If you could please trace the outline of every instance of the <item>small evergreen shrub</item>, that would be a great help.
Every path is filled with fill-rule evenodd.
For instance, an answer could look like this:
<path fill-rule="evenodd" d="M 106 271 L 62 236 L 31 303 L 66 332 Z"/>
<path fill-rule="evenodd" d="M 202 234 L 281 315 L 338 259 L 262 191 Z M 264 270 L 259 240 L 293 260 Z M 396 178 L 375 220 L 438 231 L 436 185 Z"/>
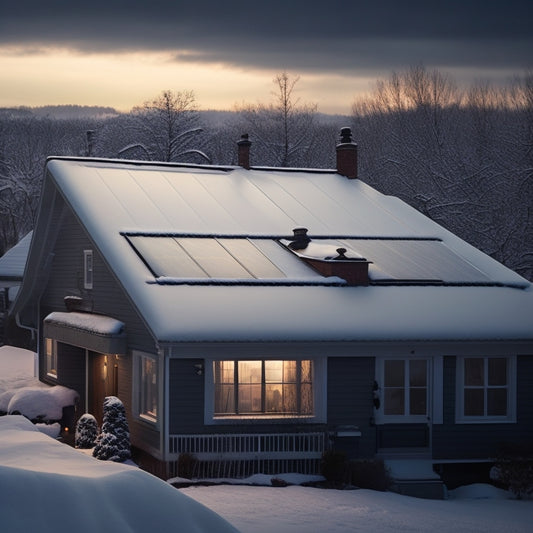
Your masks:
<path fill-rule="evenodd" d="M 328 450 L 323 453 L 321 461 L 321 473 L 324 477 L 329 485 L 335 487 L 341 487 L 349 481 L 349 473 L 347 456 L 344 452 L 333 450 Z"/>
<path fill-rule="evenodd" d="M 102 460 L 109 460 L 117 462 L 122 462 L 131 458 L 130 441 L 130 436 L 124 407 L 120 399 L 114 396 L 105 397 L 103 411 L 103 422 L 101 432 L 97 439 L 96 445 L 93 451 L 93 456 Z"/>
<path fill-rule="evenodd" d="M 75 447 L 82 449 L 90 449 L 95 446 L 98 435 L 98 427 L 96 419 L 93 415 L 86 413 L 80 417 L 76 425 L 75 436 Z"/>
<path fill-rule="evenodd" d="M 350 461 L 349 469 L 350 471 L 350 483 L 358 487 L 380 491 L 386 491 L 391 486 L 392 482 L 390 474 L 382 460 L 356 460 Z"/>
<path fill-rule="evenodd" d="M 180 453 L 177 463 L 177 470 L 178 476 L 187 479 L 193 479 L 198 462 L 196 458 L 193 454 L 187 453 Z"/>
<path fill-rule="evenodd" d="M 520 499 L 533 494 L 533 443 L 517 443 L 504 445 L 501 448 L 499 458 L 494 467 L 494 471 L 493 476 L 498 483 L 512 492 L 516 498 Z"/>

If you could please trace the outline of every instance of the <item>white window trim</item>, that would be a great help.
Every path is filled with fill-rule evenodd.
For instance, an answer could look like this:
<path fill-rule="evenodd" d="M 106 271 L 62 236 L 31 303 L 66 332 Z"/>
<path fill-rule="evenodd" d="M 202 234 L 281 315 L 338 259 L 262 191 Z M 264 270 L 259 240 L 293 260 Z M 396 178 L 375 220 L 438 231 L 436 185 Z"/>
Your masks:
<path fill-rule="evenodd" d="M 442 423 L 442 396 L 438 397 L 442 392 L 442 372 L 438 376 L 434 371 L 434 367 L 438 370 L 442 370 L 442 364 L 433 365 L 433 358 L 426 356 L 405 356 L 397 357 L 392 356 L 388 357 L 376 357 L 376 379 L 378 386 L 378 395 L 380 402 L 380 408 L 374 408 L 374 419 L 377 424 L 391 424 L 426 423 L 431 422 L 431 414 L 433 410 L 433 404 L 437 405 L 434 423 Z M 384 378 L 385 360 L 393 360 L 395 359 L 403 361 L 410 360 L 423 360 L 427 361 L 426 401 L 427 403 L 426 414 L 422 415 L 386 415 L 384 412 Z"/>
<path fill-rule="evenodd" d="M 87 249 L 83 251 L 84 257 L 84 289 L 93 289 L 94 265 L 93 250 Z"/>
<path fill-rule="evenodd" d="M 303 424 L 308 423 L 325 423 L 326 419 L 327 373 L 327 366 L 325 358 L 299 358 L 313 360 L 313 385 L 314 415 L 293 416 L 279 415 L 237 415 L 219 416 L 215 417 L 214 412 L 214 387 L 213 362 L 216 360 L 232 360 L 231 356 L 218 359 L 205 359 L 205 365 L 204 380 L 205 385 L 204 420 L 205 425 L 243 424 L 250 423 L 276 423 L 295 422 Z M 254 360 L 281 359 L 274 357 L 263 357 Z M 298 358 L 283 357 L 282 360 L 298 360 Z"/>
<path fill-rule="evenodd" d="M 57 341 L 50 338 L 44 338 L 45 363 L 45 370 L 47 377 L 57 380 Z M 55 361 L 55 373 L 49 369 L 49 357 Z"/>
<path fill-rule="evenodd" d="M 161 393 L 160 395 L 162 375 L 160 367 L 158 363 L 159 359 L 156 355 L 134 350 L 133 353 L 133 378 L 132 397 L 133 413 L 135 417 L 156 427 L 159 428 L 161 416 Z M 141 376 L 141 363 L 143 359 L 152 359 L 156 364 L 156 378 L 158 386 L 157 402 L 157 414 L 155 417 L 145 413 L 141 412 L 141 388 L 140 384 Z"/>
<path fill-rule="evenodd" d="M 477 356 L 478 358 L 487 359 L 497 357 L 507 359 L 507 371 L 508 375 L 507 394 L 507 399 L 508 413 L 504 416 L 464 416 L 464 359 L 477 358 L 474 356 L 456 357 L 456 413 L 455 422 L 458 424 L 486 424 L 509 423 L 516 423 L 516 406 L 517 388 L 516 381 L 517 377 L 516 356 L 496 355 L 489 356 Z"/>

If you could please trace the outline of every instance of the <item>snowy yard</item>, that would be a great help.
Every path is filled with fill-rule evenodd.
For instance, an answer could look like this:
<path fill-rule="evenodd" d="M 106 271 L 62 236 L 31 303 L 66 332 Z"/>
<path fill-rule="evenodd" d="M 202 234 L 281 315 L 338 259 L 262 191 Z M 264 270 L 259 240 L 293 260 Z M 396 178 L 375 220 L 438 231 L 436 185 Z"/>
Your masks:
<path fill-rule="evenodd" d="M 133 467 L 94 459 L 76 451 L 36 431 L 22 417 L 0 417 L 0 531 L 7 533 L 37 531 L 45 533 L 67 531 L 116 533 L 154 530 L 160 532 L 224 532 L 232 529 L 215 515 L 183 495 L 204 505 L 225 519 L 243 533 L 282 533 L 325 532 L 329 533 L 398 531 L 443 533 L 480 532 L 524 532 L 533 530 L 533 501 L 513 500 L 508 492 L 486 485 L 477 485 L 460 488 L 450 492 L 450 499 L 443 501 L 426 500 L 367 490 L 328 490 L 297 486 L 280 487 L 239 485 L 193 486 L 177 490 Z M 0 350 L 0 392 L 35 384 L 33 353 L 3 346 Z M 261 482 L 270 478 L 258 476 L 249 481 Z"/>
<path fill-rule="evenodd" d="M 472 533 L 497 533 L 527 532 L 533 530 L 533 501 L 521 501 L 509 499 L 508 493 L 486 485 L 473 486 L 457 489 L 447 501 L 423 500 L 395 494 L 364 490 L 328 490 L 294 486 L 284 488 L 239 486 L 226 485 L 206 487 L 189 487 L 180 491 L 212 509 L 235 526 L 243 533 L 294 533 L 325 532 L 329 533 L 368 532 L 393 532 Z"/>

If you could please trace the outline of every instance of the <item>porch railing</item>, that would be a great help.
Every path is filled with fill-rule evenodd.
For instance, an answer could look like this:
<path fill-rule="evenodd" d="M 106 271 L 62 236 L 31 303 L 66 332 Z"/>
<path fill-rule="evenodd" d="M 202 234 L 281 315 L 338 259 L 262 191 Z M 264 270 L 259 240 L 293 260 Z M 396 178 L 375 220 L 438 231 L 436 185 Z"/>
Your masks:
<path fill-rule="evenodd" d="M 273 475 L 288 472 L 296 472 L 304 474 L 318 474 L 320 470 L 320 461 L 327 444 L 326 433 L 322 432 L 306 433 L 231 434 L 191 435 L 171 435 L 169 439 L 169 452 L 176 459 L 170 462 L 170 476 L 178 476 L 178 461 L 180 454 L 191 454 L 194 458 L 194 478 L 218 477 L 247 477 L 255 473 L 262 473 Z"/>

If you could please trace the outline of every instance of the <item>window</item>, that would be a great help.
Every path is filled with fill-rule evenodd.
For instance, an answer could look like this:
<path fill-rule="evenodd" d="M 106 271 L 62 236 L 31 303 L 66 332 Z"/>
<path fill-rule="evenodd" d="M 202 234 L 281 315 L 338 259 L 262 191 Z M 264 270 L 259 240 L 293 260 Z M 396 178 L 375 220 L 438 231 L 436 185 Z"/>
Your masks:
<path fill-rule="evenodd" d="M 294 360 L 244 360 L 213 361 L 214 395 L 214 417 L 235 416 L 272 416 L 305 417 L 314 416 L 313 362 L 309 360 L 298 361 Z"/>
<path fill-rule="evenodd" d="M 414 359 L 392 359 L 378 360 L 378 369 L 377 374 L 380 391 L 380 404 L 377 417 L 387 422 L 410 422 L 427 421 L 428 411 L 428 403 L 429 361 L 425 359 Z"/>
<path fill-rule="evenodd" d="M 458 422 L 481 421 L 487 422 L 494 421 L 515 421 L 515 401 L 516 361 L 515 357 L 470 357 L 468 358 L 459 358 L 457 362 L 457 418 Z"/>
<path fill-rule="evenodd" d="M 53 340 L 49 338 L 45 338 L 44 341 L 45 341 L 46 373 L 49 377 L 57 378 L 57 353 L 56 344 Z"/>
<path fill-rule="evenodd" d="M 136 412 L 139 417 L 149 421 L 156 422 L 158 413 L 158 396 L 157 361 L 155 358 L 142 354 L 136 354 L 135 358 L 136 370 L 136 381 L 138 389 L 137 393 Z"/>
<path fill-rule="evenodd" d="M 84 289 L 93 289 L 93 250 L 84 250 Z"/>

